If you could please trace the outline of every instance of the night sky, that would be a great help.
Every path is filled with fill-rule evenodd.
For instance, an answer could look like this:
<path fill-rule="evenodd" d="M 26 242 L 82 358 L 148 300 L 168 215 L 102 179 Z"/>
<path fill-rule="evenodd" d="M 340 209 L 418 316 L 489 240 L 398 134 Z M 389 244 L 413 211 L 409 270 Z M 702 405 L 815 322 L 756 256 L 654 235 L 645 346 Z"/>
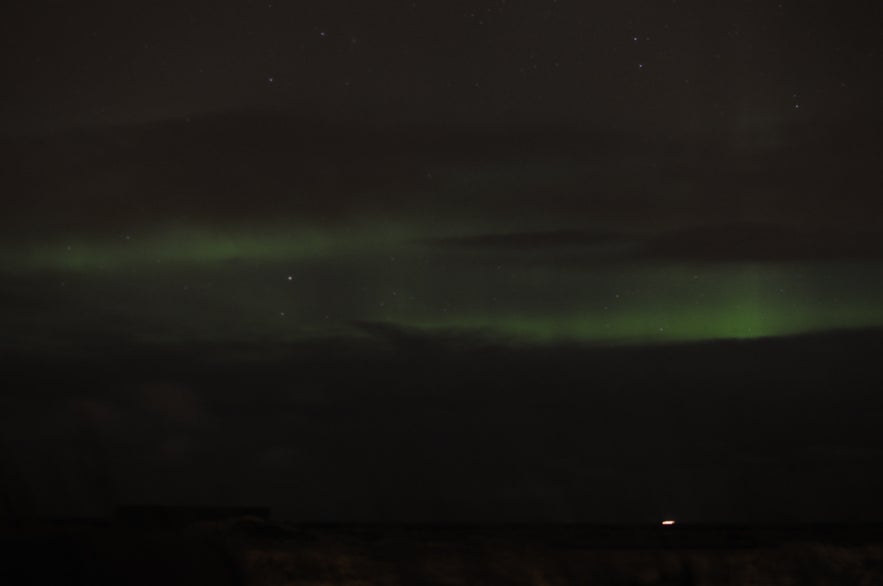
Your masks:
<path fill-rule="evenodd" d="M 0 340 L 9 387 L 1 397 L 0 468 L 9 507 L 35 514 L 102 514 L 116 504 L 139 502 L 267 505 L 291 519 L 343 521 L 551 521 L 653 522 L 664 516 L 735 522 L 883 519 L 882 491 L 883 413 L 876 362 L 883 345 L 882 65 L 883 11 L 879 2 L 703 1 L 241 1 L 65 2 L 17 1 L 2 18 L 4 92 L 0 96 Z"/>

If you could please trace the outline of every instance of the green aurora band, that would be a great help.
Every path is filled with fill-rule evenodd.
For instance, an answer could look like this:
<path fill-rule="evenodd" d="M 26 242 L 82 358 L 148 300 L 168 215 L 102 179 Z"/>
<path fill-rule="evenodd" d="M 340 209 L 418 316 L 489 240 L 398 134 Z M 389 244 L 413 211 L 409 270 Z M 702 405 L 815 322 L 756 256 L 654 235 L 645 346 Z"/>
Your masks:
<path fill-rule="evenodd" d="M 383 322 L 425 333 L 470 332 L 503 341 L 537 343 L 568 341 L 617 344 L 652 343 L 775 336 L 824 330 L 883 326 L 883 266 L 876 261 L 750 262 L 644 262 L 621 260 L 580 265 L 556 263 L 556 252 L 547 250 L 530 257 L 511 251 L 453 251 L 427 245 L 416 237 L 427 234 L 426 227 L 390 225 L 287 231 L 275 226 L 250 232 L 185 227 L 100 241 L 70 237 L 13 250 L 3 259 L 7 276 L 14 275 L 21 297 L 40 287 L 46 300 L 36 319 L 4 313 L 5 327 L 18 331 L 22 340 L 36 345 L 74 343 L 79 333 L 97 329 L 142 341 L 287 342 L 332 335 L 366 335 L 358 323 Z M 450 236 L 451 230 L 437 227 L 439 235 Z"/>

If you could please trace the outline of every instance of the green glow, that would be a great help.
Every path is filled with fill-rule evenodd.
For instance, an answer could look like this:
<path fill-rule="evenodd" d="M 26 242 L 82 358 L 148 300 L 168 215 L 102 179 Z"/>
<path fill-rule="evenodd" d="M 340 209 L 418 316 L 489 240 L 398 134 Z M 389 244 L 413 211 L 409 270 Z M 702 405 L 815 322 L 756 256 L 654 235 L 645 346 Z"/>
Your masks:
<path fill-rule="evenodd" d="M 799 264 L 725 263 L 720 265 L 700 267 L 694 265 L 674 264 L 658 267 L 634 267 L 611 270 L 600 279 L 581 283 L 575 290 L 584 292 L 585 303 L 565 304 L 560 298 L 552 300 L 563 308 L 556 312 L 547 307 L 505 308 L 499 311 L 464 312 L 441 319 L 405 319 L 403 323 L 431 331 L 456 329 L 488 333 L 511 340 L 542 343 L 566 340 L 614 343 L 678 342 L 711 339 L 738 339 L 777 336 L 833 329 L 883 327 L 883 285 L 864 282 L 855 275 L 878 275 L 881 268 L 876 262 L 863 266 L 854 264 L 807 263 Z M 554 275 L 548 274 L 535 282 L 555 281 Z M 542 295 L 537 289 L 528 294 Z M 619 290 L 631 293 L 610 293 Z"/>
<path fill-rule="evenodd" d="M 277 262 L 318 258 L 384 249 L 393 240 L 406 238 L 408 233 L 399 226 L 389 225 L 371 230 L 361 227 L 347 229 L 283 228 L 272 226 L 257 230 L 241 230 L 209 229 L 202 227 L 181 227 L 155 231 L 142 235 L 120 235 L 103 239 L 84 239 L 76 237 L 31 246 L 7 256 L 7 266 L 25 270 L 34 269 L 49 269 L 73 271 L 87 271 L 99 269 L 112 269 L 157 264 L 216 263 L 239 261 Z"/>
<path fill-rule="evenodd" d="M 280 223 L 235 230 L 180 227 L 102 240 L 67 238 L 6 253 L 4 266 L 26 298 L 42 299 L 39 311 L 27 314 L 7 310 L 0 324 L 26 345 L 73 344 L 85 333 L 127 337 L 150 343 L 231 342 L 286 342 L 331 335 L 364 336 L 356 322 L 381 322 L 433 332 L 466 331 L 517 342 L 544 343 L 569 340 L 613 344 L 775 336 L 839 328 L 883 327 L 883 266 L 880 262 L 640 263 L 635 261 L 597 262 L 582 265 L 557 262 L 560 250 L 546 250 L 528 258 L 516 250 L 476 250 L 427 246 L 421 239 L 430 234 L 449 237 L 476 231 L 473 226 L 388 219 L 323 228 L 283 228 Z"/>
<path fill-rule="evenodd" d="M 433 331 L 456 329 L 489 333 L 495 336 L 515 341 L 546 343 L 560 341 L 606 342 L 616 344 L 694 341 L 712 339 L 740 339 L 778 336 L 833 329 L 859 328 L 883 325 L 883 310 L 865 307 L 844 311 L 833 310 L 820 312 L 796 307 L 789 312 L 777 313 L 772 309 L 758 311 L 737 306 L 705 307 L 700 310 L 674 309 L 661 313 L 645 309 L 618 316 L 588 314 L 568 319 L 536 317 L 488 318 L 477 317 L 451 320 L 443 322 L 426 322 L 412 324 Z"/>

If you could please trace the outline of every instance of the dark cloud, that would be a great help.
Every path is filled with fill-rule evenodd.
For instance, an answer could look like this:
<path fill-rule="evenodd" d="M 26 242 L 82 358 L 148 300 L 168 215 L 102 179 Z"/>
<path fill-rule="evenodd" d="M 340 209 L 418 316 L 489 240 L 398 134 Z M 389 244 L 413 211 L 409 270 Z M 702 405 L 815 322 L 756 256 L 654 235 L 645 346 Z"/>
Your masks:
<path fill-rule="evenodd" d="M 833 229 L 755 223 L 699 226 L 664 234 L 650 239 L 642 245 L 638 255 L 645 258 L 708 261 L 752 261 L 831 260 L 855 259 L 874 260 L 883 259 L 883 232 L 853 231 L 846 229 Z"/>
<path fill-rule="evenodd" d="M 492 234 L 484 234 L 453 238 L 444 238 L 427 241 L 427 244 L 456 248 L 483 250 L 507 250 L 548 249 L 582 247 L 595 247 L 602 244 L 617 243 L 623 241 L 623 236 L 615 233 L 573 230 L 558 230 L 549 232 L 535 232 Z"/>
<path fill-rule="evenodd" d="M 557 265 L 644 260 L 698 261 L 705 262 L 730 261 L 765 261 L 874 260 L 883 259 L 883 232 L 835 230 L 764 223 L 729 223 L 731 224 L 695 226 L 656 234 L 622 233 L 569 230 L 507 234 L 486 234 L 426 241 L 428 245 L 487 253 L 513 253 L 506 261 Z"/>

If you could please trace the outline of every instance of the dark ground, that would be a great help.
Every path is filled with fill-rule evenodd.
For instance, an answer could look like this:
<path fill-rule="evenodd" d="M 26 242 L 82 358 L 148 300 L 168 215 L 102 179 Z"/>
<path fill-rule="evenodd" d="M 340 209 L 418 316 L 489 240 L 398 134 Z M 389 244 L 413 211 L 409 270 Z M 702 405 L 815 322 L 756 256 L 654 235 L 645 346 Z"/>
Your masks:
<path fill-rule="evenodd" d="M 251 516 L 223 521 L 196 523 L 183 527 L 134 527 L 110 521 L 33 523 L 3 537 L 0 576 L 4 584 L 100 585 L 105 584 L 386 584 L 663 585 L 874 585 L 883 582 L 883 525 L 751 526 L 646 526 L 528 525 L 491 526 L 295 525 L 275 524 Z"/>
<path fill-rule="evenodd" d="M 47 356 L 8 347 L 2 360 L 8 389 L 2 397 L 4 542 L 0 584 L 65 584 L 802 584 L 871 585 L 883 583 L 882 493 L 883 339 L 879 331 L 839 332 L 785 338 L 642 347 L 522 346 L 455 334 L 429 337 L 413 331 L 383 330 L 377 338 L 322 341 L 280 349 L 199 347 L 161 353 L 120 342 Z M 153 524 L 107 516 L 120 503 L 256 504 L 270 507 L 279 524 L 255 517 Z M 678 518 L 676 527 L 659 527 L 663 518 Z M 36 521 L 73 516 L 81 521 Z"/>

